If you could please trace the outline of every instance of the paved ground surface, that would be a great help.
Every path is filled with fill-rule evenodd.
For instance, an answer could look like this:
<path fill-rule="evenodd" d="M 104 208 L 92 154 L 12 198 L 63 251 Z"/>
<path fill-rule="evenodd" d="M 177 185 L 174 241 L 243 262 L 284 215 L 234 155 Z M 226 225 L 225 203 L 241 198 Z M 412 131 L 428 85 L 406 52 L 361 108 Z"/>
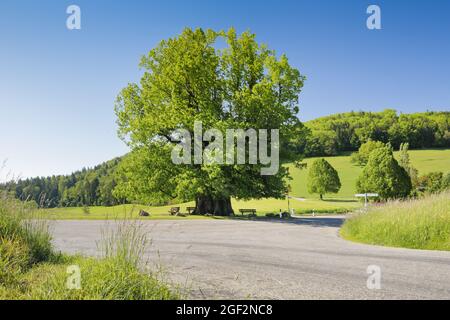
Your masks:
<path fill-rule="evenodd" d="M 173 221 L 142 221 L 153 241 L 146 253 L 151 263 L 161 263 L 165 268 L 167 277 L 174 283 L 178 283 L 194 298 L 220 298 L 304 299 L 450 299 L 450 252 L 412 250 L 363 245 L 345 241 L 337 234 L 344 217 L 297 218 L 291 222 L 279 222 L 223 220 Z M 103 221 L 57 221 L 53 227 L 56 247 L 70 253 L 97 254 L 96 243 L 101 237 L 101 230 L 107 223 Z M 381 290 L 371 290 L 367 289 L 367 269 L 371 264 L 381 267 Z"/>

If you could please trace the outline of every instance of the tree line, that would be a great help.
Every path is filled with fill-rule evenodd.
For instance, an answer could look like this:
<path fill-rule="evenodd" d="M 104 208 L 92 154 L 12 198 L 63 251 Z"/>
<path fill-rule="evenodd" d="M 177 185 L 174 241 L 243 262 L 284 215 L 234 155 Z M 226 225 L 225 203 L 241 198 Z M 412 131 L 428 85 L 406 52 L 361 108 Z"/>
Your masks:
<path fill-rule="evenodd" d="M 403 139 L 410 149 L 421 148 L 450 147 L 450 112 L 431 112 L 399 115 L 393 110 L 387 110 L 378 113 L 366 112 L 354 112 L 337 114 L 307 122 L 295 141 L 288 146 L 307 157 L 312 156 L 332 156 L 348 151 L 359 151 L 352 154 L 352 162 L 358 165 L 366 166 L 370 153 L 388 143 L 392 148 L 401 149 Z M 0 185 L 0 189 L 8 189 L 15 197 L 24 201 L 34 201 L 41 207 L 49 208 L 58 207 L 103 206 L 110 206 L 129 202 L 124 191 L 127 185 L 123 183 L 126 179 L 122 173 L 120 164 L 124 158 L 132 156 L 128 155 L 123 157 L 119 157 L 92 168 L 85 168 L 69 175 L 29 178 Z M 409 168 L 408 174 L 412 179 L 412 187 L 417 193 L 424 190 L 435 191 L 440 189 L 441 181 L 449 178 L 438 172 L 418 177 Z M 315 181 L 322 179 L 310 177 L 310 193 L 326 194 L 338 190 L 341 184 L 335 181 L 336 174 L 331 173 L 331 180 L 327 187 L 323 187 L 324 183 Z M 322 162 L 313 166 L 311 171 L 332 171 L 327 164 Z M 146 192 L 148 186 L 141 184 L 140 192 Z M 154 204 L 152 198 L 146 199 L 149 204 Z M 374 164 L 379 163 L 375 159 Z M 321 165 L 324 169 L 318 169 Z"/>
<path fill-rule="evenodd" d="M 321 156 L 334 156 L 343 152 L 356 151 L 364 143 L 370 140 L 389 144 L 394 148 L 399 150 L 401 143 L 408 143 L 411 149 L 434 148 L 450 148 L 450 112 L 431 112 L 408 114 L 398 114 L 396 110 L 388 109 L 381 112 L 353 112 L 336 114 L 316 119 L 305 123 L 304 137 L 297 142 L 298 151 L 308 157 Z"/>
<path fill-rule="evenodd" d="M 85 168 L 69 175 L 62 175 L 47 177 L 38 177 L 9 182 L 1 185 L 1 189 L 6 190 L 22 201 L 32 201 L 42 208 L 67 207 L 94 206 L 112 206 L 124 202 L 124 200 L 114 195 L 114 190 L 118 183 L 118 178 L 116 170 L 122 158 L 116 158 L 89 169 Z"/>

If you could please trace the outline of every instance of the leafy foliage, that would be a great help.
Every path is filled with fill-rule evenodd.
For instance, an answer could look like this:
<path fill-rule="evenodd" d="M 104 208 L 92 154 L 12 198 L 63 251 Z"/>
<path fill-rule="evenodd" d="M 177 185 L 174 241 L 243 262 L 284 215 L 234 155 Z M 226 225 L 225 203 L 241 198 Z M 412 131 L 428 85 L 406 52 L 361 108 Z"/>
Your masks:
<path fill-rule="evenodd" d="M 87 206 L 102 205 L 107 206 L 116 205 L 125 201 L 113 195 L 113 191 L 117 183 L 116 169 L 122 158 L 117 158 L 97 166 L 92 169 L 83 169 L 70 175 L 63 176 L 39 177 L 16 181 L 12 181 L 1 186 L 0 189 L 5 189 L 13 193 L 16 198 L 26 201 L 33 201 L 41 207 L 49 208 L 71 206 Z"/>
<path fill-rule="evenodd" d="M 368 162 L 357 181 L 357 191 L 363 193 L 378 193 L 381 199 L 388 199 L 403 198 L 408 196 L 412 189 L 411 179 L 405 169 L 400 166 L 393 155 L 392 148 L 387 146 L 376 149 L 370 154 Z"/>
<path fill-rule="evenodd" d="M 443 177 L 442 184 L 442 189 L 445 190 L 450 190 L 450 172 L 449 172 Z"/>
<path fill-rule="evenodd" d="M 303 126 L 299 125 L 294 135 L 282 141 L 281 150 L 285 159 L 293 158 L 302 154 L 309 156 L 335 155 L 345 151 L 352 151 L 387 142 L 397 149 L 405 142 L 399 162 L 409 174 L 415 187 L 426 189 L 425 184 L 418 185 L 415 176 L 419 174 L 409 165 L 410 169 L 404 166 L 403 159 L 408 150 L 424 147 L 449 147 L 450 135 L 449 127 L 450 119 L 450 112 L 431 112 L 399 115 L 393 110 L 387 110 L 379 113 L 363 112 L 340 113 L 308 122 Z M 159 205 L 179 196 L 180 192 L 175 192 L 175 183 L 166 175 L 156 175 L 151 161 L 161 161 L 157 153 L 152 156 L 136 150 L 136 154 L 126 156 L 127 160 L 121 165 L 120 176 L 116 171 L 123 158 L 117 158 L 90 169 L 83 169 L 70 175 L 32 178 L 0 185 L 0 189 L 6 189 L 12 191 L 18 199 L 37 202 L 40 207 L 91 206 L 99 205 L 110 206 L 128 202 L 125 198 L 130 194 L 136 194 L 133 198 L 149 204 Z M 364 166 L 369 152 L 364 151 L 352 155 L 354 162 Z M 187 180 L 177 184 L 180 188 L 196 180 L 189 174 Z M 187 190 L 183 194 L 184 198 L 193 199 Z M 152 172 L 152 184 L 147 184 L 147 178 Z M 132 176 L 127 183 L 121 185 L 120 181 L 126 181 L 128 175 Z M 366 154 L 361 159 L 359 154 Z M 374 139 L 382 139 L 377 143 Z M 139 164 L 145 163 L 145 167 Z M 196 189 L 192 186 L 191 191 Z"/>
<path fill-rule="evenodd" d="M 416 188 L 418 192 L 425 194 L 429 194 L 438 193 L 445 190 L 450 189 L 450 172 L 445 175 L 441 172 L 432 172 L 425 175 L 419 177 L 416 183 Z"/>
<path fill-rule="evenodd" d="M 388 109 L 382 112 L 358 112 L 342 113 L 316 119 L 305 123 L 309 131 L 306 143 L 299 141 L 297 145 L 300 151 L 304 152 L 306 156 L 333 156 L 345 151 L 356 151 L 362 144 L 371 140 L 390 144 L 397 150 L 402 143 L 408 143 L 411 149 L 443 147 L 450 148 L 450 112 L 432 112 L 398 115 L 396 111 Z"/>
<path fill-rule="evenodd" d="M 163 41 L 146 56 L 142 58 L 140 65 L 145 71 L 140 84 L 131 84 L 122 91 L 117 100 L 116 109 L 120 137 L 132 148 L 132 154 L 124 160 L 121 173 L 125 178 L 124 184 L 118 187 L 117 192 L 131 200 L 164 202 L 170 199 L 217 201 L 233 197 L 245 199 L 271 197 L 279 198 L 284 196 L 287 188 L 285 180 L 289 173 L 283 167 L 274 176 L 260 176 L 261 165 L 198 165 L 174 165 L 170 159 L 174 131 L 179 128 L 187 129 L 193 137 L 194 121 L 201 121 L 205 131 L 212 128 L 218 129 L 224 133 L 226 129 L 280 129 L 280 145 L 288 145 L 303 127 L 296 115 L 298 111 L 298 96 L 303 85 L 304 78 L 297 69 L 291 67 L 286 56 L 277 57 L 274 52 L 256 42 L 254 34 L 246 32 L 238 36 L 232 28 L 227 32 L 220 32 L 185 29 L 180 36 Z M 222 39 L 227 43 L 224 49 L 218 49 L 216 43 Z M 298 156 L 285 148 L 284 158 Z"/>
<path fill-rule="evenodd" d="M 337 171 L 324 159 L 317 159 L 312 165 L 309 171 L 308 178 L 308 192 L 313 193 L 319 194 L 321 199 L 325 193 L 337 193 L 341 187 L 341 183 Z"/>
<path fill-rule="evenodd" d="M 405 169 L 409 176 L 413 185 L 413 186 L 417 183 L 418 175 L 418 170 L 412 166 L 410 159 L 409 153 L 408 152 L 409 148 L 409 144 L 407 143 L 403 143 L 400 145 L 399 156 L 399 161 L 398 161 L 400 166 Z"/>
<path fill-rule="evenodd" d="M 370 153 L 374 150 L 385 146 L 385 144 L 379 141 L 376 141 L 370 140 L 361 145 L 357 153 L 353 153 L 351 159 L 352 163 L 354 163 L 361 166 L 365 166 L 367 164 Z"/>

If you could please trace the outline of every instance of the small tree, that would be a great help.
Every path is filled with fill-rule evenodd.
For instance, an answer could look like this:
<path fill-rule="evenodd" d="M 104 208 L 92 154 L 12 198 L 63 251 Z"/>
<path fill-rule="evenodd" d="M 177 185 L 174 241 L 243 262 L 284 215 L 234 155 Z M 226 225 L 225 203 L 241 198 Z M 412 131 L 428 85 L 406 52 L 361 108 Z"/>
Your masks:
<path fill-rule="evenodd" d="M 385 146 L 385 144 L 379 141 L 368 140 L 367 142 L 361 145 L 358 152 L 352 154 L 351 159 L 352 163 L 354 163 L 361 166 L 365 166 L 372 151 Z"/>
<path fill-rule="evenodd" d="M 448 182 L 445 181 L 445 178 L 443 172 L 431 172 L 418 178 L 417 183 L 417 190 L 428 194 L 438 193 L 442 191 L 446 190 L 447 186 L 446 185 Z"/>
<path fill-rule="evenodd" d="M 341 183 L 337 172 L 331 165 L 331 164 L 324 159 L 319 159 L 314 161 L 309 171 L 308 178 L 308 193 L 320 194 L 320 199 L 323 199 L 323 195 L 327 193 L 337 193 L 341 187 Z"/>
<path fill-rule="evenodd" d="M 410 162 L 410 159 L 408 151 L 409 149 L 409 143 L 403 143 L 400 145 L 399 164 L 402 168 L 403 167 L 408 174 L 411 179 L 412 184 L 415 185 L 417 184 L 418 174 L 418 170 L 413 167 Z"/>
<path fill-rule="evenodd" d="M 404 168 L 402 168 L 394 158 L 392 148 L 385 146 L 385 147 L 376 149 L 371 153 L 367 164 L 357 181 L 357 191 L 363 193 L 374 192 L 379 194 L 380 198 L 385 199 L 403 198 L 410 194 L 412 187 L 411 180 Z"/>

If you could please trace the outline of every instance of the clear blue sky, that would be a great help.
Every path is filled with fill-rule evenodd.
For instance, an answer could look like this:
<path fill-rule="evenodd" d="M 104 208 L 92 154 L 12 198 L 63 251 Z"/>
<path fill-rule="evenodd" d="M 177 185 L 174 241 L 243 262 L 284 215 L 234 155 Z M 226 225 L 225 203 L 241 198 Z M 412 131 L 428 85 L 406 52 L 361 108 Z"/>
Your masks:
<path fill-rule="evenodd" d="M 380 110 L 393 107 L 405 113 L 429 110 L 450 110 L 450 1 L 415 1 L 411 0 L 371 1 L 354 0 L 336 1 L 201 0 L 171 1 L 105 1 L 101 0 L 45 1 L 1 0 L 0 6 L 0 161 L 8 158 L 7 167 L 0 173 L 0 177 L 9 172 L 22 177 L 68 173 L 86 166 L 91 166 L 127 152 L 127 147 L 117 138 L 113 104 L 118 91 L 129 82 L 137 81 L 141 73 L 137 66 L 139 58 L 163 39 L 179 34 L 184 27 L 226 29 L 232 26 L 239 31 L 252 30 L 259 40 L 278 52 L 287 54 L 292 64 L 308 77 L 301 99 L 301 119 L 306 120 L 332 113 L 354 110 Z M 82 13 L 82 30 L 70 32 L 66 27 L 66 7 L 71 4 L 80 5 Z M 379 4 L 382 11 L 382 30 L 371 31 L 366 28 L 366 10 L 369 4 Z"/>

